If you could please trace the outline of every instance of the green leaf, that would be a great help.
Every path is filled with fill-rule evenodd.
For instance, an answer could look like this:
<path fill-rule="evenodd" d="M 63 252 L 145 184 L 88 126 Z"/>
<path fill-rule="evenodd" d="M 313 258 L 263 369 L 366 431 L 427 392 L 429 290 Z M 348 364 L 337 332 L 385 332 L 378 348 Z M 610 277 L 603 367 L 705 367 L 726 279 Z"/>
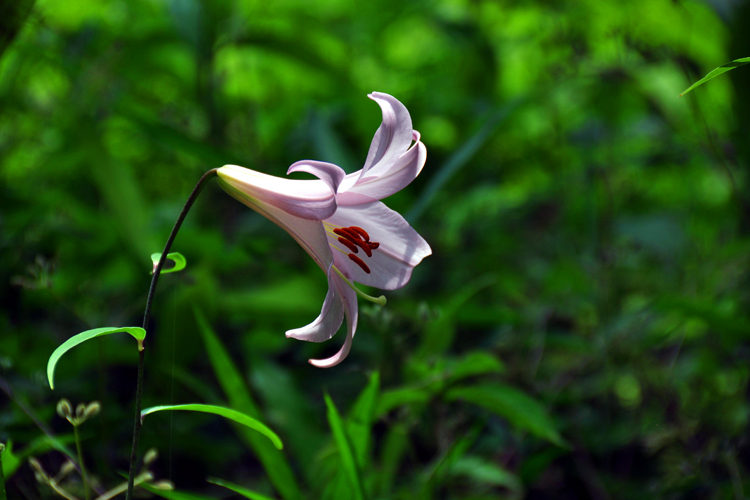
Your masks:
<path fill-rule="evenodd" d="M 174 261 L 174 266 L 168 269 L 162 268 L 160 273 L 163 274 L 181 271 L 186 267 L 186 261 L 185 257 L 181 254 L 177 252 L 172 252 L 167 255 L 167 259 Z M 162 253 L 153 253 L 151 257 L 153 264 L 153 270 L 155 270 L 161 257 Z"/>
<path fill-rule="evenodd" d="M 142 328 L 138 327 L 104 327 L 86 331 L 73 336 L 62 344 L 53 352 L 48 361 L 47 370 L 48 381 L 51 389 L 54 389 L 54 373 L 55 367 L 61 356 L 74 347 L 88 340 L 98 337 L 115 333 L 124 332 L 128 333 L 136 339 L 138 343 L 138 349 L 143 351 L 143 341 L 146 335 L 146 331 Z"/>
<path fill-rule="evenodd" d="M 177 490 L 160 489 L 148 483 L 143 483 L 137 486 L 150 492 L 155 495 L 171 500 L 216 500 L 211 497 L 194 493 L 185 492 Z"/>
<path fill-rule="evenodd" d="M 541 403 L 518 389 L 502 385 L 476 385 L 467 387 L 460 387 L 449 390 L 445 395 L 446 401 L 452 401 L 460 399 L 477 405 L 505 418 L 515 427 L 529 432 L 562 447 L 566 446 L 562 438 L 557 431 L 554 423 Z"/>
<path fill-rule="evenodd" d="M 221 387 L 232 407 L 256 418 L 260 417 L 261 413 L 247 388 L 237 367 L 197 307 L 194 311 L 210 362 Z M 238 427 L 237 430 L 241 438 L 247 441 L 262 463 L 271 481 L 282 497 L 287 500 L 295 500 L 303 498 L 293 473 L 284 455 L 258 434 L 243 427 Z"/>
<path fill-rule="evenodd" d="M 449 471 L 451 475 L 468 477 L 479 483 L 505 487 L 511 491 L 511 496 L 508 498 L 522 498 L 523 494 L 523 487 L 520 478 L 507 470 L 492 462 L 476 456 L 466 456 L 459 459 L 451 466 Z"/>
<path fill-rule="evenodd" d="M 221 416 L 253 429 L 268 437 L 280 451 L 283 447 L 282 440 L 270 429 L 261 422 L 242 413 L 232 409 L 214 405 L 198 404 L 183 404 L 181 405 L 171 405 L 151 407 L 141 411 L 141 420 L 147 415 L 161 411 L 193 411 L 213 414 Z"/>
<path fill-rule="evenodd" d="M 350 437 L 359 466 L 363 468 L 366 466 L 366 461 L 369 454 L 371 431 L 375 413 L 376 406 L 379 394 L 380 382 L 379 372 L 375 372 L 371 376 L 368 384 L 356 400 L 353 406 L 347 421 L 347 430 Z"/>
<path fill-rule="evenodd" d="M 343 468 L 350 480 L 354 489 L 355 496 L 357 500 L 364 500 L 364 495 L 360 475 L 356 463 L 354 454 L 345 430 L 343 422 L 339 413 L 335 405 L 328 394 L 325 394 L 325 401 L 328 409 L 327 414 L 329 423 L 336 443 Z"/>
<path fill-rule="evenodd" d="M 750 63 L 750 57 L 747 57 L 734 60 L 714 69 L 701 79 L 692 85 L 679 95 L 681 97 L 697 87 L 716 77 L 733 69 Z"/>
<path fill-rule="evenodd" d="M 248 489 L 232 483 L 227 481 L 222 480 L 217 478 L 209 478 L 206 480 L 210 483 L 218 485 L 233 491 L 249 499 L 254 500 L 274 500 L 273 498 L 260 494 Z"/>

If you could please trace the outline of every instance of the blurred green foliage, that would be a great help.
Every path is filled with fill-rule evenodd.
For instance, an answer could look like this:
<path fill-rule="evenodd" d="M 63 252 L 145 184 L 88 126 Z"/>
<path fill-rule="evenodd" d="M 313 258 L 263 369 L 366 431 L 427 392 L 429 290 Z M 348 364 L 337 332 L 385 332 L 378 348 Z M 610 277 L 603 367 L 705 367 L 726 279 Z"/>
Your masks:
<path fill-rule="evenodd" d="M 231 162 L 281 177 L 292 162 L 306 158 L 335 162 L 350 172 L 360 168 L 381 113 L 365 94 L 376 90 L 392 94 L 407 106 L 429 152 L 425 170 L 413 184 L 385 202 L 408 218 L 434 248 L 405 289 L 390 293 L 387 307 L 364 304 L 350 358 L 330 371 L 313 368 L 305 360 L 337 352 L 340 340 L 315 345 L 284 338 L 284 331 L 307 324 L 318 314 L 326 290 L 325 276 L 286 233 L 210 185 L 195 204 L 173 247 L 191 263 L 184 271 L 161 277 L 147 346 L 144 406 L 193 403 L 226 405 L 268 424 L 286 444 L 280 452 L 261 434 L 202 414 L 181 414 L 146 421 L 140 450 L 156 447 L 163 457 L 150 470 L 182 492 L 148 491 L 173 498 L 226 497 L 230 488 L 249 498 L 317 499 L 674 498 L 744 498 L 749 493 L 748 382 L 750 375 L 750 200 L 747 187 L 750 161 L 750 70 L 739 68 L 679 98 L 679 93 L 723 62 L 750 55 L 749 2 L 642 0 L 624 2 L 463 0 L 277 1 L 225 0 L 30 0 L 0 3 L 0 442 L 13 442 L 2 456 L 10 498 L 53 498 L 24 461 L 33 455 L 53 473 L 64 461 L 71 430 L 53 411 L 58 400 L 102 401 L 102 415 L 81 428 L 87 468 L 105 489 L 119 483 L 128 463 L 137 354 L 131 338 L 114 335 L 84 343 L 65 355 L 51 393 L 44 378 L 47 359 L 57 346 L 78 332 L 108 325 L 140 325 L 154 252 L 159 252 L 188 194 L 204 171 Z"/>

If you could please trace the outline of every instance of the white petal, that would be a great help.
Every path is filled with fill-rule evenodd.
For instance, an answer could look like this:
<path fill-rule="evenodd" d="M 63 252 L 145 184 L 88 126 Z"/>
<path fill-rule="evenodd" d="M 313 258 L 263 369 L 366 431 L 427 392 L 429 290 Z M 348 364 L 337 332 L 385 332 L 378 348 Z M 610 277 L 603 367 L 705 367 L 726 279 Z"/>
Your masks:
<path fill-rule="evenodd" d="M 323 342 L 330 339 L 335 335 L 342 323 L 344 315 L 344 308 L 342 298 L 337 290 L 332 277 L 334 272 L 331 268 L 328 275 L 329 288 L 320 315 L 310 324 L 302 328 L 291 330 L 286 332 L 286 336 L 300 340 L 315 342 Z"/>
<path fill-rule="evenodd" d="M 343 169 L 336 165 L 331 163 L 309 160 L 297 161 L 288 168 L 287 175 L 293 172 L 306 172 L 316 176 L 327 184 L 335 194 L 339 186 L 346 175 Z"/>
<path fill-rule="evenodd" d="M 420 173 L 426 161 L 426 149 L 423 143 L 417 141 L 407 152 L 388 164 L 386 170 L 382 163 L 370 169 L 366 175 L 361 177 L 353 186 L 337 195 L 336 199 L 338 206 L 347 206 L 361 204 L 383 199 L 401 190 L 414 180 Z"/>
<path fill-rule="evenodd" d="M 427 243 L 408 223 L 401 215 L 385 206 L 381 201 L 352 206 L 340 206 L 334 215 L 324 221 L 325 226 L 344 227 L 356 226 L 365 230 L 370 237 L 370 241 L 379 243 L 379 247 L 373 251 L 370 258 L 361 250 L 356 254 L 368 267 L 371 273 L 367 273 L 348 257 L 349 250 L 343 246 L 333 237 L 329 235 L 331 244 L 342 251 L 333 252 L 334 265 L 347 277 L 359 283 L 387 290 L 397 289 L 403 286 L 409 281 L 413 268 L 425 257 L 431 254 L 431 249 Z"/>
<path fill-rule="evenodd" d="M 331 215 L 336 209 L 335 192 L 328 183 L 321 180 L 301 180 L 289 179 L 272 176 L 234 165 L 225 165 L 217 170 L 220 185 L 230 194 L 244 203 L 249 204 L 244 200 L 249 200 L 256 206 L 269 205 L 280 209 L 296 217 L 311 220 L 321 220 Z M 236 192 L 242 193 L 242 198 L 237 197 Z M 232 188 L 232 190 L 226 189 L 226 185 Z"/>
<path fill-rule="evenodd" d="M 344 343 L 340 350 L 333 356 L 324 360 L 310 359 L 309 363 L 316 367 L 325 368 L 333 367 L 343 361 L 348 355 L 350 351 L 354 335 L 356 331 L 358 318 L 358 309 L 356 292 L 350 288 L 340 276 L 333 274 L 333 281 L 336 288 L 343 300 L 343 306 L 347 321 L 347 330 Z"/>
<path fill-rule="evenodd" d="M 405 106 L 395 98 L 385 93 L 374 92 L 368 96 L 381 107 L 383 119 L 381 124 L 374 136 L 361 175 L 364 177 L 369 169 L 380 163 L 388 163 L 405 152 L 411 143 L 413 135 L 411 118 Z"/>

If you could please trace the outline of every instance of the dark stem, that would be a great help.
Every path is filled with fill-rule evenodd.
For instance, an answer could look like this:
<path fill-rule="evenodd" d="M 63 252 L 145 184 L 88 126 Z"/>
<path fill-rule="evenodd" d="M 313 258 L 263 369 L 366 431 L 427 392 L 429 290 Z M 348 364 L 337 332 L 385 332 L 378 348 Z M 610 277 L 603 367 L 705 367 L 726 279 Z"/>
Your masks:
<path fill-rule="evenodd" d="M 186 216 L 195 200 L 207 182 L 217 174 L 217 169 L 211 169 L 203 175 L 190 195 L 179 216 L 169 236 L 159 261 L 154 271 L 147 299 L 142 328 L 147 331 L 151 306 L 159 276 L 163 267 L 172 244 Z M 143 386 L 144 360 L 145 350 L 141 349 L 139 353 L 139 357 L 134 426 L 128 480 L 128 486 L 126 500 L 132 500 L 137 456 L 137 448 L 141 427 L 141 406 Z"/>

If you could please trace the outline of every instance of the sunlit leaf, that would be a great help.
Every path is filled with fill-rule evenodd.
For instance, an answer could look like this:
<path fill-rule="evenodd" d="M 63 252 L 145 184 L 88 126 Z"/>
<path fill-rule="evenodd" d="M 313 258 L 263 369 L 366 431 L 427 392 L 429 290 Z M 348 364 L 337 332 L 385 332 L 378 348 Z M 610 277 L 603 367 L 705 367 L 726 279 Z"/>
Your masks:
<path fill-rule="evenodd" d="M 339 454 L 344 471 L 350 480 L 357 500 L 364 500 L 364 494 L 359 471 L 357 467 L 355 456 L 340 415 L 335 405 L 328 394 L 325 394 L 325 400 L 328 411 L 327 412 L 328 419 Z"/>
<path fill-rule="evenodd" d="M 701 79 L 692 85 L 680 94 L 680 98 L 697 87 L 720 75 L 738 67 L 745 65 L 750 63 L 750 57 L 747 57 L 734 60 L 714 69 Z"/>
<path fill-rule="evenodd" d="M 559 446 L 565 446 L 563 439 L 559 434 L 554 423 L 541 403 L 525 393 L 513 387 L 492 384 L 494 385 L 479 385 L 453 388 L 444 395 L 447 401 L 462 400 L 475 404 L 505 418 L 516 428 L 528 431 Z"/>
<path fill-rule="evenodd" d="M 251 500 L 274 500 L 273 498 L 266 496 L 230 482 L 226 481 L 216 478 L 209 478 L 206 480 L 210 483 L 218 485 L 226 488 L 233 491 L 238 494 L 243 496 Z"/>
<path fill-rule="evenodd" d="M 86 331 L 73 336 L 62 344 L 53 352 L 48 361 L 47 368 L 47 374 L 50 388 L 54 390 L 54 373 L 55 367 L 60 358 L 69 350 L 78 345 L 84 342 L 94 338 L 115 333 L 124 332 L 128 333 L 136 339 L 138 343 L 138 349 L 143 351 L 143 341 L 146 335 L 146 331 L 142 328 L 138 327 L 104 327 Z"/>
<path fill-rule="evenodd" d="M 161 411 L 193 411 L 218 415 L 253 429 L 269 438 L 279 450 L 283 448 L 282 440 L 270 429 L 262 423 L 257 420 L 235 410 L 214 405 L 198 404 L 183 404 L 181 405 L 169 405 L 152 407 L 142 410 L 141 415 L 141 419 L 150 414 Z"/>
<path fill-rule="evenodd" d="M 160 272 L 162 274 L 176 272 L 180 271 L 186 267 L 186 261 L 185 257 L 181 254 L 177 252 L 172 252 L 167 255 L 167 259 L 174 261 L 174 266 L 168 269 L 163 268 Z M 151 257 L 153 264 L 153 269 L 155 270 L 161 257 L 161 253 L 153 253 Z"/>

